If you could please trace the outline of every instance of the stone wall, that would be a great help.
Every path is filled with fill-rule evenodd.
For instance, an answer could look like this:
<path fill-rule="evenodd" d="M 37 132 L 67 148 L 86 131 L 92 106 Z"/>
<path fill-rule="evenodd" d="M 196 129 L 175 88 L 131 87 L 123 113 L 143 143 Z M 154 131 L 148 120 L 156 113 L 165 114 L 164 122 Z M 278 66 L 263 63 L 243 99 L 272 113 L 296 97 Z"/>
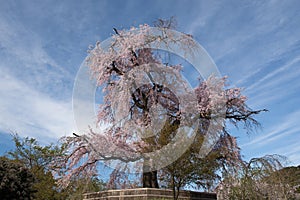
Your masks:
<path fill-rule="evenodd" d="M 173 199 L 173 191 L 171 190 L 162 189 L 148 188 L 138 188 L 134 189 L 112 190 L 100 191 L 102 192 L 87 193 L 83 195 L 83 200 L 138 200 L 159 199 Z M 179 200 L 216 200 L 217 198 L 216 194 L 214 193 L 195 192 L 193 191 L 180 191 Z"/>

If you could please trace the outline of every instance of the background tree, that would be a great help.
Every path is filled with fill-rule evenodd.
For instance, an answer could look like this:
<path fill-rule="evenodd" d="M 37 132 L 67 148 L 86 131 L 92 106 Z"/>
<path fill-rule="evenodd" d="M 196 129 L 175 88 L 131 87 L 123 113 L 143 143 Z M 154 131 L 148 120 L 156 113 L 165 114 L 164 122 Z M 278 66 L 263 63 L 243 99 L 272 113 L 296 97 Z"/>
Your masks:
<path fill-rule="evenodd" d="M 213 149 L 206 157 L 200 158 L 198 153 L 199 149 L 203 142 L 204 136 L 199 133 L 195 141 L 187 151 L 176 161 L 170 165 L 162 169 L 161 172 L 160 181 L 168 188 L 172 188 L 173 194 L 174 199 L 177 199 L 179 194 L 179 190 L 187 186 L 199 190 L 203 190 L 209 192 L 213 192 L 218 183 L 222 177 L 221 175 L 230 168 L 235 168 L 237 164 L 242 161 L 240 157 L 239 150 L 235 139 L 229 135 L 223 135 Z"/>
<path fill-rule="evenodd" d="M 155 35 L 149 34 L 151 28 L 147 25 L 142 25 L 137 29 L 133 27 L 128 31 L 114 29 L 115 33 L 112 37 L 112 41 L 108 49 L 104 50 L 98 42 L 89 52 L 87 63 L 93 76 L 97 80 L 98 86 L 102 86 L 104 93 L 104 102 L 100 107 L 98 121 L 114 125 L 99 134 L 92 129 L 87 133 L 78 134 L 82 136 L 68 137 L 64 138 L 69 155 L 59 158 L 59 164 L 68 171 L 68 175 L 62 178 L 60 184 L 67 185 L 72 177 L 82 174 L 88 176 L 97 173 L 97 163 L 101 161 L 108 162 L 117 160 L 128 163 L 143 159 L 143 187 L 158 187 L 157 170 L 151 168 L 151 159 L 142 156 L 146 153 L 161 149 L 174 138 L 179 127 L 184 124 L 186 110 L 184 108 L 195 105 L 193 109 L 197 113 L 193 119 L 198 121 L 197 137 L 185 155 L 177 161 L 177 165 L 171 165 L 164 169 L 164 173 L 168 173 L 173 186 L 179 188 L 193 181 L 199 186 L 209 187 L 217 176 L 217 169 L 224 169 L 235 164 L 236 160 L 240 159 L 239 150 L 233 137 L 226 131 L 226 124 L 216 122 L 218 118 L 223 117 L 235 125 L 242 123 L 249 129 L 258 124 L 252 116 L 259 113 L 263 110 L 255 111 L 251 110 L 246 104 L 246 97 L 242 95 L 240 88 L 233 88 L 225 89 L 226 78 L 211 77 L 200 82 L 193 92 L 195 99 L 187 98 L 181 103 L 178 98 L 169 88 L 154 81 L 151 68 L 155 66 L 157 70 L 166 70 L 176 77 L 180 77 L 181 69 L 180 65 L 163 64 L 164 62 L 150 47 L 151 42 L 164 42 L 167 47 L 170 41 L 174 43 L 180 42 L 184 44 L 183 51 L 193 51 L 194 43 L 189 34 L 184 37 L 177 38 L 166 29 L 172 26 L 171 21 L 162 21 L 158 21 L 160 34 Z M 161 130 L 153 136 L 141 139 L 133 134 L 132 126 L 120 126 L 123 119 L 129 119 L 138 127 L 145 128 L 153 126 L 155 122 L 151 121 L 151 107 L 160 106 L 166 111 L 167 119 Z M 213 137 L 220 135 L 221 140 L 215 145 L 215 151 L 211 153 L 211 162 L 207 164 L 205 159 L 197 156 L 204 137 L 207 133 Z M 125 80 L 142 79 L 146 77 L 149 83 L 136 87 L 131 92 Z M 182 79 L 168 79 L 168 83 L 180 88 L 185 87 L 180 85 Z M 142 74 L 132 77 L 132 71 L 143 66 L 147 66 Z M 177 168 L 180 163 L 188 164 L 188 168 L 181 171 Z M 159 64 L 159 68 L 154 65 L 150 63 Z M 191 117 L 187 124 L 193 121 Z M 114 173 L 112 178 L 117 179 Z M 116 112 L 117 107 L 120 113 Z"/>
<path fill-rule="evenodd" d="M 278 176 L 282 178 L 282 182 L 283 182 L 290 185 L 294 190 L 298 197 L 299 197 L 300 193 L 300 165 L 296 166 L 298 167 L 294 166 L 286 167 L 282 169 L 277 172 L 274 173 L 275 177 L 278 172 L 279 174 Z"/>
<path fill-rule="evenodd" d="M 26 168 L 21 164 L 15 161 L 9 159 L 5 157 L 0 157 L 0 196 L 2 200 L 9 200 L 18 199 L 31 200 L 36 191 L 33 186 L 35 180 L 33 174 Z"/>
<path fill-rule="evenodd" d="M 300 168 L 299 166 L 297 167 L 292 166 L 288 167 L 285 167 L 275 171 L 271 173 L 262 180 L 266 183 L 264 188 L 265 192 L 271 198 L 276 199 L 274 198 L 281 199 L 299 199 L 300 197 Z"/>
<path fill-rule="evenodd" d="M 35 178 L 35 183 L 34 181 L 33 187 L 36 191 L 34 198 L 37 199 L 60 199 L 59 194 L 57 187 L 56 182 L 51 172 L 50 165 L 54 157 L 61 153 L 62 148 L 57 145 L 51 145 L 41 146 L 36 139 L 27 137 L 21 138 L 17 133 L 12 135 L 15 146 L 15 149 L 9 152 L 8 153 L 8 157 L 15 161 L 19 163 L 25 168 L 26 168 L 32 173 Z"/>
<path fill-rule="evenodd" d="M 86 192 L 98 191 L 104 189 L 104 183 L 96 177 L 75 177 L 70 181 L 69 187 L 62 189 L 57 185 L 55 178 L 52 174 L 52 170 L 57 169 L 53 163 L 55 160 L 55 158 L 62 154 L 64 150 L 64 144 L 59 144 L 55 145 L 53 144 L 42 146 L 36 139 L 27 137 L 21 138 L 17 133 L 12 135 L 15 146 L 15 149 L 7 153 L 9 158 L 14 162 L 21 166 L 25 169 L 28 170 L 34 179 L 32 183 L 32 188 L 35 192 L 32 199 L 44 200 L 42 199 L 63 200 L 69 199 L 72 200 L 82 200 L 82 194 Z M 59 169 L 61 173 L 64 173 L 63 169 Z"/>
<path fill-rule="evenodd" d="M 297 195 L 297 186 L 299 186 L 299 181 L 296 179 L 299 178 L 299 173 L 290 173 L 292 172 L 296 172 L 297 167 L 293 167 L 283 168 L 283 167 L 286 162 L 286 158 L 282 156 L 278 155 L 268 155 L 258 158 L 254 158 L 247 162 L 243 161 L 234 173 L 226 174 L 222 182 L 218 187 L 218 195 L 220 199 L 239 199 L 243 200 L 258 199 L 296 199 Z"/>

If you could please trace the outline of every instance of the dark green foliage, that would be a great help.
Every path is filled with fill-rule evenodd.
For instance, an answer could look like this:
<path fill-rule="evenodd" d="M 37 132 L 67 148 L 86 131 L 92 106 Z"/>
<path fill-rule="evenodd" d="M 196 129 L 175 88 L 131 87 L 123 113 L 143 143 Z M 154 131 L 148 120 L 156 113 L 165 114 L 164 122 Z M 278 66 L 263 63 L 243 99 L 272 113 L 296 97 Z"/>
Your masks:
<path fill-rule="evenodd" d="M 41 146 L 36 139 L 32 138 L 24 137 L 26 138 L 21 138 L 16 134 L 13 135 L 13 140 L 15 144 L 15 150 L 8 152 L 9 157 L 20 163 L 23 167 L 28 169 L 32 173 L 35 178 L 35 183 L 34 181 L 33 187 L 36 191 L 34 198 L 39 200 L 48 199 L 54 200 L 59 199 L 59 193 L 53 176 L 51 173 L 51 167 L 50 163 L 54 157 L 62 152 L 62 147 L 54 145 Z"/>
<path fill-rule="evenodd" d="M 19 161 L 25 166 L 30 169 L 34 168 L 43 169 L 49 171 L 50 164 L 55 156 L 62 154 L 63 150 L 63 145 L 54 145 L 52 144 L 44 146 L 41 146 L 35 138 L 28 138 L 30 137 L 20 138 L 17 134 L 13 134 L 13 140 L 15 144 L 15 150 L 13 151 L 8 152 L 9 157 L 10 157 L 15 160 Z"/>
<path fill-rule="evenodd" d="M 33 194 L 36 192 L 33 187 L 34 181 L 34 177 L 32 173 L 26 168 L 21 164 L 15 161 L 10 160 L 4 157 L 0 157 L 0 199 L 3 200 L 28 200 L 33 199 Z"/>
<path fill-rule="evenodd" d="M 19 168 L 29 173 L 29 174 L 32 179 L 30 183 L 30 187 L 33 192 L 34 190 L 34 195 L 31 194 L 30 198 L 7 198 L 10 199 L 25 199 L 48 200 L 82 200 L 82 194 L 86 192 L 92 192 L 96 191 L 103 190 L 104 184 L 102 181 L 95 177 L 77 177 L 70 183 L 69 187 L 62 189 L 59 188 L 54 177 L 51 173 L 54 167 L 53 162 L 57 157 L 61 155 L 64 150 L 64 144 L 53 145 L 53 144 L 43 146 L 39 144 L 36 139 L 27 137 L 23 138 L 19 137 L 17 134 L 13 134 L 13 140 L 15 144 L 15 150 L 8 152 L 8 156 L 11 160 L 7 158 L 3 158 L 4 160 L 8 160 L 13 163 L 17 164 Z M 20 181 L 16 179 L 11 179 L 11 185 L 19 184 Z M 24 180 L 24 184 L 20 186 L 26 188 L 26 180 Z M 5 198 L 0 195 L 0 200 Z M 63 168 L 60 172 L 64 173 Z"/>

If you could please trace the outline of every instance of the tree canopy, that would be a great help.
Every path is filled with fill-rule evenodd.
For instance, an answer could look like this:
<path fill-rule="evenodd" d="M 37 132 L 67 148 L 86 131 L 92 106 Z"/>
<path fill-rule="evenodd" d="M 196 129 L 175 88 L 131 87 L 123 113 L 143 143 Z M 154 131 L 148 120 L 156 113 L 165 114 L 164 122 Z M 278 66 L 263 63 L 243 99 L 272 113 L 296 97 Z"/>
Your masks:
<path fill-rule="evenodd" d="M 142 168 L 143 180 L 143 187 L 158 187 L 157 175 L 163 172 L 173 185 L 179 188 L 193 182 L 199 187 L 209 188 L 218 177 L 219 172 L 235 165 L 240 158 L 240 152 L 235 139 L 228 133 L 226 122 L 236 125 L 242 124 L 249 130 L 259 124 L 253 116 L 265 110 L 253 110 L 246 105 L 247 98 L 242 94 L 241 88 L 231 88 L 226 85 L 226 77 L 217 77 L 213 75 L 204 80 L 200 79 L 199 84 L 192 89 L 182 77 L 183 66 L 176 64 L 170 64 L 160 57 L 154 49 L 156 44 L 163 44 L 165 48 L 171 49 L 174 45 L 186 54 L 193 53 L 197 44 L 189 34 L 177 34 L 169 30 L 173 26 L 172 21 L 159 20 L 155 25 L 159 26 L 154 30 L 149 25 L 141 25 L 137 28 L 133 27 L 128 31 L 114 29 L 115 33 L 112 37 L 109 44 L 105 46 L 99 42 L 89 50 L 89 55 L 86 62 L 92 76 L 103 90 L 103 102 L 100 106 L 98 114 L 98 123 L 110 125 L 103 132 L 91 128 L 86 132 L 73 135 L 76 137 L 64 137 L 68 154 L 58 159 L 57 164 L 68 171 L 67 176 L 62 176 L 60 184 L 67 186 L 72 177 L 82 175 L 90 176 L 97 173 L 97 163 L 102 162 L 108 163 L 122 162 L 116 166 L 111 178 L 115 180 L 119 177 L 117 171 L 133 173 L 138 171 L 128 171 L 129 164 L 136 163 L 135 169 Z M 188 166 L 183 169 L 181 165 Z M 177 143 L 173 140 L 182 141 Z"/>
<path fill-rule="evenodd" d="M 50 199 L 55 200 L 64 200 L 68 199 L 73 200 L 81 200 L 83 193 L 103 190 L 105 188 L 105 184 L 97 176 L 87 177 L 81 176 L 72 178 L 68 187 L 61 189 L 57 183 L 56 177 L 52 173 L 53 171 L 58 169 L 53 163 L 55 162 L 55 158 L 61 156 L 65 149 L 64 144 L 59 143 L 56 145 L 52 144 L 48 145 L 42 145 L 34 138 L 27 137 L 23 138 L 16 134 L 12 134 L 12 138 L 14 142 L 15 146 L 14 150 L 9 151 L 5 157 L 1 157 L 0 171 L 1 188 L 0 195 L 1 199 L 29 199 L 46 200 Z M 65 173 L 63 169 L 59 169 L 61 173 Z"/>
<path fill-rule="evenodd" d="M 240 163 L 236 170 L 226 174 L 223 180 L 218 186 L 217 190 L 220 199 L 239 199 L 243 200 L 258 199 L 299 199 L 299 185 L 300 187 L 299 176 L 300 174 L 299 167 L 283 167 L 287 161 L 286 157 L 279 155 L 273 154 L 275 155 L 268 155 L 261 157 L 257 158 L 253 158 L 248 162 L 244 161 Z"/>
<path fill-rule="evenodd" d="M 1 179 L 0 188 L 0 195 L 1 199 L 5 200 L 18 199 L 31 200 L 36 192 L 36 191 L 33 186 L 35 179 L 33 174 L 26 168 L 21 164 L 15 161 L 9 159 L 5 157 L 0 157 L 0 181 Z"/>

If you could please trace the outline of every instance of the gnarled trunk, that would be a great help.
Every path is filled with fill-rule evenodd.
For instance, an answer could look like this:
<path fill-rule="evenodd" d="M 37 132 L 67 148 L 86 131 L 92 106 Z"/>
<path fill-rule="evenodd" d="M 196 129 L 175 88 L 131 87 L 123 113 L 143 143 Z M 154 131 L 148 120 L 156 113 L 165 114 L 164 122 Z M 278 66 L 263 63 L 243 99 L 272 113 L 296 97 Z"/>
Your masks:
<path fill-rule="evenodd" d="M 157 171 L 152 171 L 150 172 L 143 172 L 143 187 L 146 188 L 159 188 L 157 177 Z"/>
<path fill-rule="evenodd" d="M 144 159 L 143 168 L 143 177 L 142 175 L 143 183 L 143 188 L 159 188 L 157 176 L 157 170 L 151 171 L 150 165 L 149 163 L 149 159 L 147 158 Z"/>

